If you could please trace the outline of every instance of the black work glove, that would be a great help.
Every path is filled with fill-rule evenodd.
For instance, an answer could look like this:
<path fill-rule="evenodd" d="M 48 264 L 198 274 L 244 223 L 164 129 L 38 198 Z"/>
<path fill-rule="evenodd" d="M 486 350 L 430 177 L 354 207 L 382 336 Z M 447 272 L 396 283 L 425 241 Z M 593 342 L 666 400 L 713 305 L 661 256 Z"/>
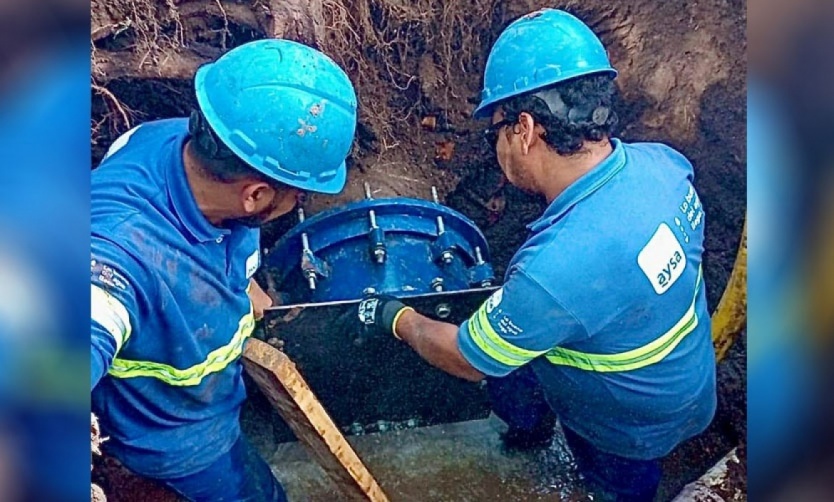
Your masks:
<path fill-rule="evenodd" d="M 414 310 L 407 306 L 394 297 L 389 295 L 375 295 L 362 300 L 359 304 L 357 311 L 359 321 L 363 332 L 369 336 L 376 335 L 393 335 L 400 340 L 400 336 L 395 332 L 395 325 L 401 314 L 408 310 Z"/>

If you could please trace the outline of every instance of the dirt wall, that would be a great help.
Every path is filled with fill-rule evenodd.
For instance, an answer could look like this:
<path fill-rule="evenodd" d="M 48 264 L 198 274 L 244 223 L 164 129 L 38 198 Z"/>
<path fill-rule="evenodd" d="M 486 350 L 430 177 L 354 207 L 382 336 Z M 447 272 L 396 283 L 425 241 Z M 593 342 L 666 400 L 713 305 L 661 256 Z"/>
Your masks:
<path fill-rule="evenodd" d="M 102 2 L 93 1 L 93 149 L 94 164 L 114 137 L 138 121 L 187 114 L 194 102 L 190 76 L 198 65 L 221 54 L 223 50 L 249 40 L 277 34 L 315 45 L 334 57 L 350 74 L 360 98 L 360 117 L 347 189 L 338 197 L 311 197 L 307 205 L 308 214 L 362 196 L 362 182 L 369 181 L 378 195 L 428 196 L 432 184 L 451 205 L 477 220 L 488 235 L 500 271 L 520 242 L 521 226 L 542 211 L 540 202 L 505 185 L 491 153 L 480 140 L 483 125 L 468 118 L 480 89 L 482 70 L 490 45 L 506 24 L 520 15 L 543 6 L 566 8 L 585 19 L 603 39 L 620 74 L 618 81 L 622 93 L 620 138 L 666 142 L 682 150 L 696 165 L 697 181 L 707 212 L 707 282 L 711 306 L 716 304 L 732 264 L 745 207 L 745 4 L 737 0 L 709 0 L 702 2 L 627 0 L 615 3 L 599 1 L 467 0 L 458 2 L 381 0 L 265 1 L 245 2 L 155 0 Z"/>

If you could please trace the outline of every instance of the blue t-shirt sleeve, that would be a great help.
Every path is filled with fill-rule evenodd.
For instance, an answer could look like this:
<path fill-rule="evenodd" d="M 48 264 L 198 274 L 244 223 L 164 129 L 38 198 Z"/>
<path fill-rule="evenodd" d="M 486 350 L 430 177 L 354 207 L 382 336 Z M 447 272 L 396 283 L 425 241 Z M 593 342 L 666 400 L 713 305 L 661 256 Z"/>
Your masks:
<path fill-rule="evenodd" d="M 465 359 L 476 369 L 489 376 L 504 376 L 562 343 L 581 339 L 586 336 L 586 331 L 579 321 L 537 282 L 518 268 L 511 273 L 505 285 L 493 294 L 459 329 L 458 346 Z"/>
<path fill-rule="evenodd" d="M 146 292 L 150 285 L 150 274 L 134 259 L 119 247 L 101 238 L 93 237 L 91 245 L 91 389 L 95 387 L 111 366 L 113 360 L 121 349 L 141 326 L 143 309 L 142 304 L 147 297 Z"/>
<path fill-rule="evenodd" d="M 685 172 L 687 180 L 694 183 L 695 172 L 692 163 L 680 152 L 668 146 L 664 145 L 668 157 L 673 164 L 677 166 Z"/>

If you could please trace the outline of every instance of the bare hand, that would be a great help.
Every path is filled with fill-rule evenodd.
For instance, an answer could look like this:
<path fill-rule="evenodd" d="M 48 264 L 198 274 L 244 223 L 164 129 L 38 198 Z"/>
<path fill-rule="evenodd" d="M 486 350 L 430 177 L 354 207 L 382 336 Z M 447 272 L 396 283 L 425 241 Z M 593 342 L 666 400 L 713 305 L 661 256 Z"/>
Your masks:
<path fill-rule="evenodd" d="M 250 279 L 250 286 L 248 294 L 252 303 L 253 311 L 255 320 L 259 320 L 263 318 L 265 309 L 273 306 L 273 299 L 265 292 L 263 290 L 254 279 Z"/>

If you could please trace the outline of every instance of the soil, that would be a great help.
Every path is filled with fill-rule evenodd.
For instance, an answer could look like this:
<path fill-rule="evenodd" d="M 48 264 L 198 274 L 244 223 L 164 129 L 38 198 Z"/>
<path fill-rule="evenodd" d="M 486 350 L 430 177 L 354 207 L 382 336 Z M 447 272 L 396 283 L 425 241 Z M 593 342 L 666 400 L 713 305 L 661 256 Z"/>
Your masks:
<path fill-rule="evenodd" d="M 526 235 L 525 226 L 544 210 L 544 201 L 521 192 L 505 182 L 493 154 L 481 138 L 484 125 L 469 118 L 480 89 L 483 66 L 491 44 L 508 22 L 538 7 L 560 7 L 576 13 L 592 26 L 609 49 L 621 92 L 619 137 L 626 141 L 661 141 L 681 150 L 695 165 L 696 184 L 707 214 L 704 264 L 709 306 L 715 308 L 732 269 L 746 211 L 746 74 L 745 3 L 741 0 L 704 0 L 697 2 L 649 0 L 604 1 L 464 0 L 459 2 L 380 0 L 266 0 L 232 2 L 155 0 L 102 2 L 93 1 L 93 96 L 92 159 L 95 166 L 112 140 L 134 123 L 166 117 L 186 116 L 195 103 L 189 75 L 197 65 L 242 42 L 277 34 L 316 45 L 343 65 L 356 85 L 360 103 L 360 117 L 346 189 L 339 196 L 310 196 L 304 205 L 308 215 L 363 196 L 363 183 L 370 183 L 375 197 L 398 196 L 429 198 L 432 185 L 437 187 L 441 200 L 473 219 L 487 235 L 496 272 L 500 275 Z M 741 337 L 719 369 L 720 406 L 715 423 L 705 434 L 683 445 L 667 461 L 666 499 L 746 438 L 746 336 Z M 269 247 L 294 218 L 290 216 L 264 230 L 264 247 Z M 140 17 L 130 4 L 148 5 Z"/>

